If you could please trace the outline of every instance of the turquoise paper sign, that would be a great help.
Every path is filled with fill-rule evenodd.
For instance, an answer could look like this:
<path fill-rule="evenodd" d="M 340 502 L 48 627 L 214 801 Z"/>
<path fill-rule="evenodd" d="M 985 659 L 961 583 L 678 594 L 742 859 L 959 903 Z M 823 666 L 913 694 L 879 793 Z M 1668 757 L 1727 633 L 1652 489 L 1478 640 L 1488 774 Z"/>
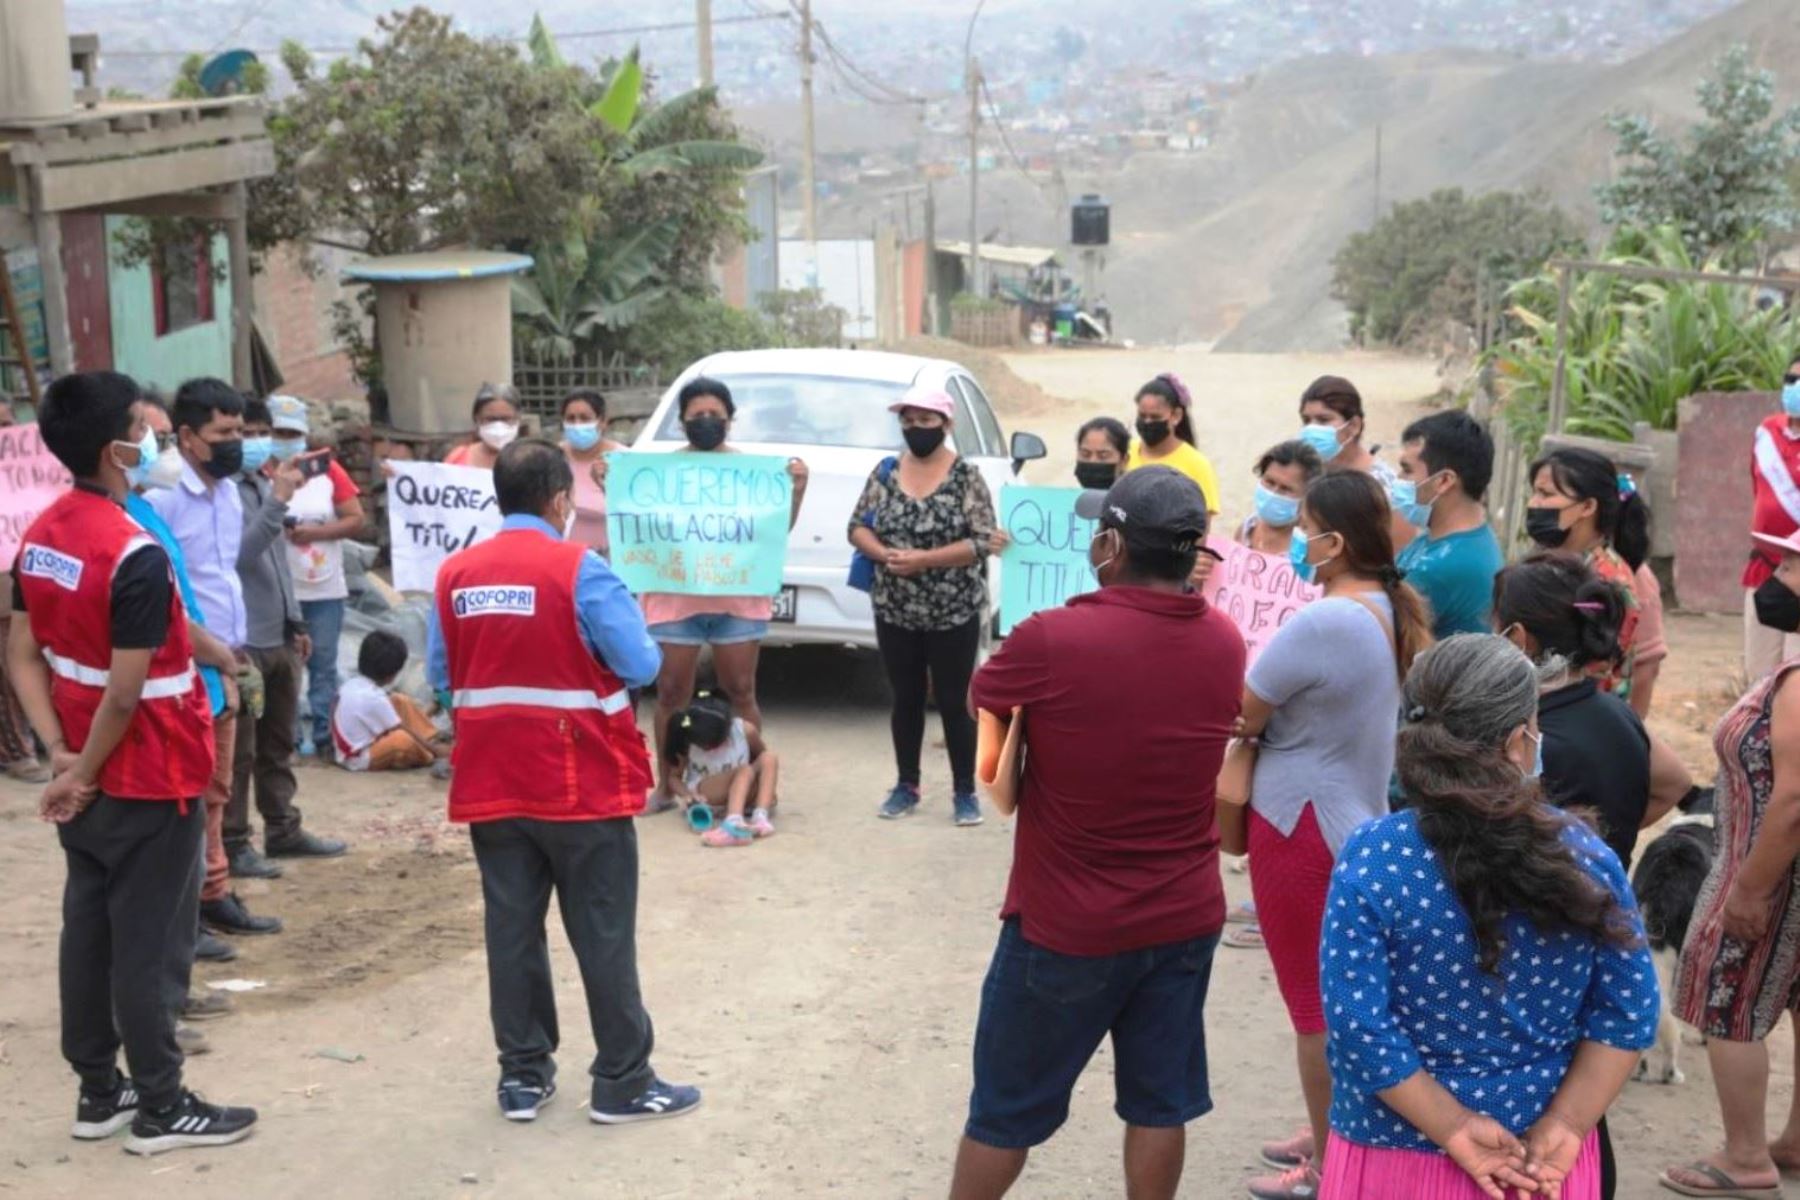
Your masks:
<path fill-rule="evenodd" d="M 1078 517 L 1073 508 L 1080 489 L 1006 485 L 1000 490 L 1000 525 L 1013 539 L 1001 558 L 1001 633 L 1006 633 L 1034 612 L 1063 605 L 1071 597 L 1095 590 L 1098 585 L 1088 561 L 1089 546 L 1094 534 L 1095 522 Z"/>
<path fill-rule="evenodd" d="M 651 592 L 705 595 L 773 595 L 781 589 L 790 519 L 792 483 L 786 458 L 720 452 L 630 453 L 609 454 L 606 484 L 611 565 L 629 589 L 636 594 Z"/>

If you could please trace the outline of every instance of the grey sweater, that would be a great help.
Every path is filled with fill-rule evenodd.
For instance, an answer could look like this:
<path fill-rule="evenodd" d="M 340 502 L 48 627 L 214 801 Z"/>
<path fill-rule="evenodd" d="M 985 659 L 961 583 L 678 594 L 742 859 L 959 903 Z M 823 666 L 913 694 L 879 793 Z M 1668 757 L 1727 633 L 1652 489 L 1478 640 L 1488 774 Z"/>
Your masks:
<path fill-rule="evenodd" d="M 292 634 L 305 629 L 285 552 L 284 523 L 289 507 L 272 496 L 270 483 L 260 476 L 240 476 L 236 477 L 244 514 L 244 532 L 236 564 L 243 589 L 247 623 L 246 646 L 263 651 L 286 647 Z"/>

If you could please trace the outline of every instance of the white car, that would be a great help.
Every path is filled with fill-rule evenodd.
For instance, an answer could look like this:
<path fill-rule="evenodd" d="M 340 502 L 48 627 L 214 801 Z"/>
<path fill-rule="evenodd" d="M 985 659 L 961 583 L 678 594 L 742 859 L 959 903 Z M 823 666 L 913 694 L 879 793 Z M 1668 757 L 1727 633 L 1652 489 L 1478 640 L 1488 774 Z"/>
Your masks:
<path fill-rule="evenodd" d="M 981 471 L 997 502 L 1000 486 L 1015 479 L 1023 463 L 1046 455 L 1042 439 L 1022 432 L 1007 440 L 987 398 L 969 371 L 954 362 L 881 352 L 823 349 L 785 349 L 718 353 L 692 364 L 670 385 L 632 446 L 637 451 L 675 451 L 686 444 L 675 401 L 683 384 L 702 375 L 722 380 L 730 388 L 736 409 L 729 442 L 749 452 L 804 459 L 811 474 L 806 497 L 790 538 L 782 592 L 777 596 L 768 645 L 834 644 L 875 647 L 875 635 L 869 595 L 847 585 L 852 550 L 846 538 L 852 510 L 875 466 L 903 448 L 897 417 L 887 408 L 917 385 L 947 392 L 956 404 L 952 446 Z M 990 605 L 997 602 L 998 563 L 990 559 Z"/>

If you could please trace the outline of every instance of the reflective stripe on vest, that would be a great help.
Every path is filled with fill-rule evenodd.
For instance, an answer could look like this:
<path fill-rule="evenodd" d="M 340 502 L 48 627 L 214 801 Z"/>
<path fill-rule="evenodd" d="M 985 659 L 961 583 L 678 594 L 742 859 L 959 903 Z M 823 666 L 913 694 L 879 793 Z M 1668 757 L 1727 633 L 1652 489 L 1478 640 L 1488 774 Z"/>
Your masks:
<path fill-rule="evenodd" d="M 110 674 L 108 670 L 94 668 L 46 650 L 42 651 L 54 674 L 60 677 L 87 686 L 103 688 L 109 683 Z M 146 700 L 162 699 L 185 696 L 192 690 L 195 680 L 195 671 L 191 663 L 182 674 L 146 679 L 139 698 Z"/>
<path fill-rule="evenodd" d="M 568 710 L 596 710 L 608 715 L 616 715 L 630 706 L 630 691 L 625 688 L 603 697 L 590 690 L 574 689 L 554 689 L 516 686 L 495 686 L 479 688 L 459 689 L 452 696 L 453 708 L 483 708 L 507 705 L 518 705 Z"/>

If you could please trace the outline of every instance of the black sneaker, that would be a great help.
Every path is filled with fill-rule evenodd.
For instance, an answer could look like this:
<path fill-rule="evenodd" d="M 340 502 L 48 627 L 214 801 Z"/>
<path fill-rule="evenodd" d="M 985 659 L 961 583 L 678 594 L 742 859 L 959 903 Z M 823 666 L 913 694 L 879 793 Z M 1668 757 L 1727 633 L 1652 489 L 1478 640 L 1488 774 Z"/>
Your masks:
<path fill-rule="evenodd" d="M 269 859 L 248 844 L 229 852 L 229 873 L 231 877 L 270 879 L 280 878 L 283 874 L 283 868 Z"/>
<path fill-rule="evenodd" d="M 197 937 L 195 956 L 197 961 L 218 962 L 231 962 L 239 956 L 235 947 L 202 928 Z"/>
<path fill-rule="evenodd" d="M 347 843 L 338 839 L 323 837 L 303 830 L 291 836 L 278 840 L 265 839 L 264 852 L 269 858 L 284 857 L 300 857 L 331 858 L 344 855 L 348 848 Z"/>
<path fill-rule="evenodd" d="M 232 999 L 225 992 L 210 990 L 199 992 L 190 991 L 183 1000 L 176 1014 L 181 1020 L 200 1021 L 213 1019 L 230 1014 L 233 1009 Z"/>
<path fill-rule="evenodd" d="M 152 1155 L 183 1147 L 222 1146 L 240 1141 L 249 1136 L 257 1120 L 256 1111 L 249 1108 L 225 1107 L 208 1104 L 193 1092 L 184 1090 L 176 1103 L 160 1113 L 140 1107 L 124 1149 L 134 1154 Z"/>
<path fill-rule="evenodd" d="M 542 1084 L 531 1078 L 508 1078 L 501 1081 L 498 1088 L 498 1102 L 503 1115 L 508 1121 L 529 1122 L 535 1120 L 541 1108 L 550 1102 L 556 1092 L 554 1082 Z"/>
<path fill-rule="evenodd" d="M 201 902 L 200 916 L 203 923 L 219 933 L 238 935 L 256 935 L 277 933 L 283 928 L 280 918 L 252 915 L 235 893 L 228 893 L 220 899 Z"/>
<path fill-rule="evenodd" d="M 635 1123 L 677 1117 L 693 1111 L 701 1104 L 701 1093 L 697 1088 L 683 1085 L 674 1085 L 655 1079 L 643 1093 L 626 1104 L 603 1106 L 596 1102 L 591 1104 L 589 1116 L 594 1123 L 610 1125 Z"/>
<path fill-rule="evenodd" d="M 123 1079 L 109 1096 L 93 1096 L 84 1091 L 79 1095 L 76 1119 L 71 1128 L 72 1137 L 82 1140 L 101 1140 L 109 1137 L 133 1122 L 138 1112 L 139 1096 L 130 1079 Z"/>

